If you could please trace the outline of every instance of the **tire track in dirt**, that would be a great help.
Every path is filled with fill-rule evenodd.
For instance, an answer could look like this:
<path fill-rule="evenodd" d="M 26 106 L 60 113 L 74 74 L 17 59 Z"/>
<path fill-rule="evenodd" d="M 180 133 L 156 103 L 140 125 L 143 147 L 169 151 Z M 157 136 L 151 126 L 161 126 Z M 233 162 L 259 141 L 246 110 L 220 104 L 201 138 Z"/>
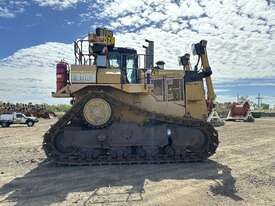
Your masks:
<path fill-rule="evenodd" d="M 17 205 L 36 205 L 41 203 L 59 205 L 81 205 L 85 202 L 89 205 L 194 205 L 259 205 L 263 204 L 272 205 L 272 195 L 275 191 L 273 186 L 268 178 L 274 176 L 274 161 L 275 153 L 274 149 L 275 143 L 273 131 L 275 131 L 275 119 L 267 120 L 261 119 L 254 124 L 230 123 L 219 129 L 221 143 L 216 155 L 212 157 L 210 161 L 204 163 L 188 164 L 154 165 L 114 166 L 90 167 L 56 167 L 52 165 L 42 164 L 35 167 L 35 164 L 13 164 L 9 165 L 20 175 L 20 170 L 28 171 L 28 167 L 34 167 L 34 169 L 10 181 L 14 173 L 7 164 L 1 165 L 4 170 L 7 166 L 8 173 L 1 176 L 1 186 L 6 182 L 11 182 L 10 187 L 6 186 L 6 190 L 1 189 L 1 196 L 7 197 L 7 201 L 0 204 L 9 205 L 9 201 L 17 201 Z M 20 159 L 20 156 L 25 158 L 41 156 L 41 150 L 30 150 L 25 148 L 35 147 L 42 142 L 42 135 L 51 122 L 44 123 L 34 131 L 27 128 L 10 128 L 16 130 L 14 137 L 1 139 L 2 135 L 7 135 L 7 131 L 0 134 L 0 156 L 7 155 L 12 151 L 22 147 L 21 155 L 18 151 L 5 159 L 5 163 L 11 162 L 15 158 Z M 129 192 L 135 197 L 141 195 L 143 199 L 139 201 L 132 201 L 125 198 Z M 245 200 L 239 201 L 232 199 L 239 196 Z M 13 195 L 7 192 L 14 189 Z M 27 133 L 28 139 L 23 138 Z M 102 203 L 92 204 L 97 201 Z M 120 192 L 124 194 L 112 194 Z M 21 144 L 24 139 L 26 143 Z M 257 193 L 264 190 L 264 193 Z M 32 193 L 28 193 L 31 189 Z M 115 202 L 120 200 L 123 202 Z"/>

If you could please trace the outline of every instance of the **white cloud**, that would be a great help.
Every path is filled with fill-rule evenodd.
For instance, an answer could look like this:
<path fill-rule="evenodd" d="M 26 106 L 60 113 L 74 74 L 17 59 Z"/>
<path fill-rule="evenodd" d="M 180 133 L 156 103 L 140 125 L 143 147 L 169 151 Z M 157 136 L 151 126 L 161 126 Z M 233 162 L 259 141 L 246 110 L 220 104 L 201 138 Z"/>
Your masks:
<path fill-rule="evenodd" d="M 62 59 L 64 59 L 70 63 L 73 63 L 73 45 L 58 43 L 48 43 L 41 45 L 19 50 L 13 55 L 7 58 L 0 60 L 0 94 L 1 100 L 17 102 L 35 102 L 39 103 L 43 102 L 56 103 L 68 102 L 66 100 L 51 98 L 51 92 L 55 90 L 55 64 Z"/>
<path fill-rule="evenodd" d="M 22 13 L 23 13 L 25 9 L 24 9 L 27 4 L 28 6 L 28 2 L 23 0 L 24 1 L 16 0 L 1 0 L 0 3 L 0 18 L 14 18 L 17 14 Z"/>
<path fill-rule="evenodd" d="M 11 18 L 15 17 L 15 14 L 10 11 L 6 8 L 0 8 L 0 17 Z"/>
<path fill-rule="evenodd" d="M 48 43 L 24 49 L 21 49 L 11 56 L 0 60 L 0 68 L 11 68 L 9 69 L 18 68 L 23 68 L 27 66 L 38 68 L 43 68 L 48 69 L 55 65 L 56 62 L 64 58 L 66 60 L 70 62 L 72 62 L 73 58 L 73 45 L 53 42 L 48 42 Z"/>
<path fill-rule="evenodd" d="M 39 6 L 43 7 L 47 6 L 52 8 L 54 9 L 61 10 L 69 8 L 74 6 L 81 2 L 87 1 L 85 0 L 33 0 L 29 1 L 25 0 L 0 0 L 0 18 L 12 18 L 16 17 L 16 15 L 24 12 L 27 5 L 30 5 L 35 3 Z M 41 16 L 41 14 L 35 14 L 35 16 Z"/>
<path fill-rule="evenodd" d="M 17 102 L 32 102 L 39 103 L 43 102 L 54 103 L 61 103 L 68 102 L 67 99 L 55 99 L 50 96 L 51 92 L 55 90 L 55 63 L 64 58 L 70 63 L 74 63 L 73 50 L 73 44 L 52 43 L 54 42 L 20 50 L 10 57 L 0 60 L 0 92 L 1 100 Z M 174 54 L 181 51 L 181 45 L 177 45 L 177 41 L 184 41 L 188 38 L 189 34 L 185 37 L 177 34 L 170 34 L 170 39 L 166 39 L 165 32 L 154 28 L 148 28 L 138 35 L 131 33 L 119 34 L 117 37 L 117 42 L 118 46 L 138 47 L 140 53 L 142 52 L 143 36 L 147 36 L 150 38 L 158 38 L 158 44 L 156 44 L 156 57 L 159 59 L 165 59 L 168 64 L 173 65 L 178 57 Z M 214 69 L 214 78 L 214 84 L 219 86 L 215 92 L 223 92 L 230 91 L 230 86 L 248 86 L 246 87 L 261 86 L 274 87 L 274 81 L 269 80 L 263 81 L 251 80 L 235 81 L 233 80 L 240 77 L 239 73 L 244 77 L 252 77 L 245 70 L 241 70 L 232 77 L 232 71 L 228 71 L 230 75 L 225 75 L 226 71 Z M 231 95 L 223 94 L 225 95 L 218 95 L 218 101 L 222 101 L 233 100 L 235 97 Z M 214 45 L 220 41 L 214 38 L 210 46 Z M 269 97 L 266 98 L 268 103 L 273 104 L 272 102 Z M 167 53 L 162 53 L 162 48 L 166 48 Z M 262 74 L 261 70 L 258 74 Z M 192 31 L 189 31 L 191 36 Z M 258 75 L 257 78 L 262 76 Z"/>
<path fill-rule="evenodd" d="M 32 0 L 35 2 L 40 6 L 47 6 L 55 8 L 53 9 L 58 9 L 60 10 L 75 6 L 78 3 L 84 0 Z"/>
<path fill-rule="evenodd" d="M 139 52 L 143 52 L 142 46 L 145 38 L 155 41 L 155 61 L 164 59 L 167 68 L 178 68 L 178 56 L 190 51 L 190 45 L 204 39 L 208 39 L 208 51 L 210 63 L 214 72 L 213 77 L 215 81 L 222 81 L 226 79 L 257 78 L 275 77 L 275 4 L 272 0 L 269 6 L 266 1 L 260 0 L 251 1 L 247 0 L 223 0 L 219 1 L 213 0 L 181 0 L 174 3 L 170 0 L 141 0 L 137 1 L 121 0 L 97 0 L 93 3 L 83 0 L 32 0 L 41 6 L 48 6 L 57 9 L 62 9 L 74 6 L 81 1 L 88 2 L 89 11 L 79 15 L 87 22 L 93 20 L 93 26 L 102 24 L 115 30 L 117 45 L 121 46 L 137 48 Z M 71 45 L 55 43 L 49 43 L 19 51 L 10 57 L 0 61 L 0 70 L 13 70 L 24 74 L 24 79 L 31 75 L 33 79 L 41 79 L 42 83 L 34 85 L 45 84 L 49 92 L 54 89 L 55 74 L 54 69 L 55 61 L 64 57 L 71 61 L 73 53 Z M 190 59 L 194 65 L 196 58 Z M 9 78 L 16 76 L 13 72 Z"/>
<path fill-rule="evenodd" d="M 228 77 L 231 78 L 237 78 L 262 77 L 275 76 L 275 36 L 274 30 L 275 26 L 275 6 L 274 1 L 267 2 L 262 0 L 254 0 L 256 1 L 244 0 L 233 1 L 225 0 L 220 1 L 212 0 L 182 0 L 175 3 L 169 0 L 145 0 L 135 1 L 119 0 L 109 1 L 97 0 L 97 4 L 101 6 L 100 18 L 106 22 L 110 27 L 116 31 L 118 42 L 122 42 L 124 46 L 141 47 L 145 38 L 148 38 L 155 41 L 156 51 L 156 59 L 162 59 L 167 62 L 168 67 L 177 67 L 177 56 L 183 55 L 186 52 L 190 52 L 190 47 L 191 43 L 195 43 L 202 39 L 207 39 L 209 43 L 208 50 L 211 65 L 214 71 L 215 77 L 220 78 Z M 92 18 L 93 9 L 90 15 Z"/>

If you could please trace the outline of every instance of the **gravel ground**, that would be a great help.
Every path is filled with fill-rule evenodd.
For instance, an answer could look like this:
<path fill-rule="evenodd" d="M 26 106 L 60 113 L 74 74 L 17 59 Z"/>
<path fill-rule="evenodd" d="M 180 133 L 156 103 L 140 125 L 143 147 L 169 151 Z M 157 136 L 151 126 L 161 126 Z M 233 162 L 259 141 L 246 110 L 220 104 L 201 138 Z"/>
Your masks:
<path fill-rule="evenodd" d="M 56 166 L 46 161 L 45 156 L 41 148 L 42 135 L 55 120 L 42 120 L 33 128 L 22 126 L 14 126 L 10 128 L 0 128 L 0 205 L 24 205 L 28 206 L 57 205 L 174 205 L 266 205 L 275 206 L 275 118 L 260 118 L 255 123 L 227 122 L 224 127 L 218 128 L 221 142 L 216 154 L 209 160 L 203 163 L 153 165 L 109 166 L 85 167 L 66 167 Z"/>

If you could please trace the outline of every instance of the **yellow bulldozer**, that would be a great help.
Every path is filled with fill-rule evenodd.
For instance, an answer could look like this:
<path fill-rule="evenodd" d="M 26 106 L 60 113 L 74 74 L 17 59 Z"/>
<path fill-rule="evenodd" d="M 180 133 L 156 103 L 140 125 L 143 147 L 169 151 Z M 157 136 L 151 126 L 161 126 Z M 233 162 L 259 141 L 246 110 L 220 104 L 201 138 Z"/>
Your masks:
<path fill-rule="evenodd" d="M 70 65 L 63 61 L 57 63 L 57 89 L 51 96 L 58 98 L 72 98 L 72 108 L 49 129 L 44 136 L 43 148 L 48 158 L 59 164 L 70 165 L 134 164 L 193 162 L 206 160 L 210 156 L 214 154 L 219 144 L 218 133 L 207 120 L 209 113 L 209 107 L 216 97 L 212 84 L 211 77 L 212 72 L 208 62 L 206 49 L 207 41 L 203 40 L 193 46 L 193 54 L 198 55 L 198 63 L 192 70 L 189 60 L 191 55 L 187 54 L 179 58 L 182 69 L 166 69 L 164 61 L 158 61 L 154 66 L 154 42 L 146 39 L 145 54 L 138 54 L 135 49 L 129 48 L 115 47 L 115 38 L 112 31 L 105 28 L 97 28 L 95 33 L 89 34 L 88 38 L 74 41 L 75 64 Z M 204 80 L 207 86 L 207 98 L 205 94 Z M 200 61 L 202 69 L 197 69 Z"/>

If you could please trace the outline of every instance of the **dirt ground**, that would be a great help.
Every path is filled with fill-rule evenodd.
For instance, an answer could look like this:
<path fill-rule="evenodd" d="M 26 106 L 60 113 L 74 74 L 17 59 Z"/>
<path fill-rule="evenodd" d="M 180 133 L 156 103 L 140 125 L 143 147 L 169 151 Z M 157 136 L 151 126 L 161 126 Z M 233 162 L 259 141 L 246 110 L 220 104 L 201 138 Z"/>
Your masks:
<path fill-rule="evenodd" d="M 42 136 L 54 120 L 41 120 L 39 124 L 32 128 L 28 128 L 24 126 L 14 126 L 10 128 L 0 128 L 0 205 L 33 205 L 37 206 L 48 205 L 168 205 L 268 205 L 275 206 L 275 118 L 260 118 L 255 123 L 227 122 L 225 127 L 218 128 L 221 142 L 216 154 L 209 160 L 203 163 L 153 165 L 70 167 L 55 166 L 45 160 L 45 156 L 41 148 Z"/>

